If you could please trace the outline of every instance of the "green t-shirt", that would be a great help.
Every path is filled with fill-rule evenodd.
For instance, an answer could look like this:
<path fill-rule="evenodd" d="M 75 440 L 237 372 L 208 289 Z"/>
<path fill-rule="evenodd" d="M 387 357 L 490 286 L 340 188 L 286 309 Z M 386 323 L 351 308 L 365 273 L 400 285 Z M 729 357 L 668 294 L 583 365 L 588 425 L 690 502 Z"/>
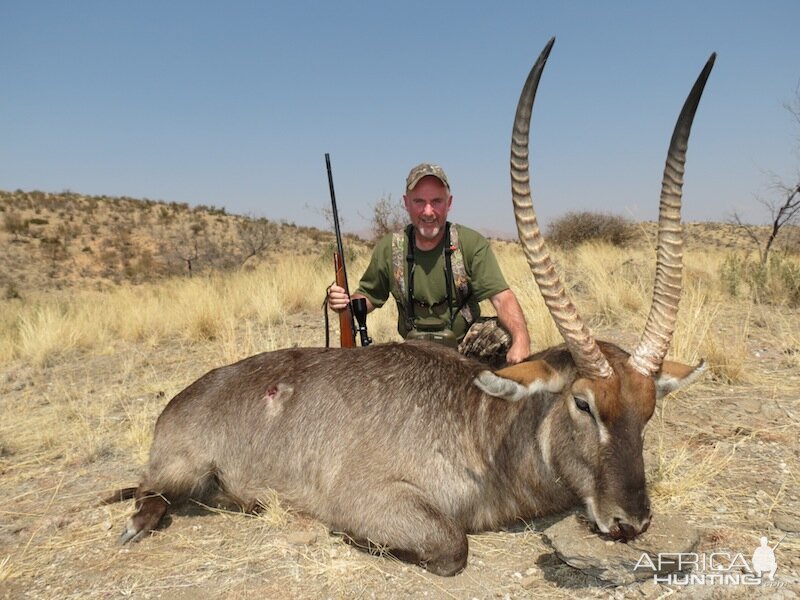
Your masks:
<path fill-rule="evenodd" d="M 448 308 L 446 300 L 447 296 L 443 239 L 435 249 L 428 251 L 414 250 L 415 265 L 413 287 L 415 324 L 423 324 L 440 321 L 445 327 L 449 326 L 451 312 Z M 509 288 L 487 240 L 478 232 L 460 225 L 452 225 L 458 229 L 458 237 L 470 290 L 468 301 L 474 319 L 480 315 L 478 303 Z M 393 289 L 394 278 L 392 252 L 392 234 L 388 234 L 379 240 L 373 252 L 370 263 L 359 284 L 357 292 L 366 296 L 375 307 L 383 306 Z M 452 299 L 454 319 L 452 329 L 459 341 L 465 335 L 468 325 L 458 309 L 458 298 L 454 290 Z M 398 331 L 403 338 L 407 336 L 406 318 L 403 302 L 398 302 Z M 405 272 L 406 284 L 407 290 L 409 273 Z M 403 257 L 407 254 L 407 237 Z M 404 259 L 404 271 L 408 270 Z"/>

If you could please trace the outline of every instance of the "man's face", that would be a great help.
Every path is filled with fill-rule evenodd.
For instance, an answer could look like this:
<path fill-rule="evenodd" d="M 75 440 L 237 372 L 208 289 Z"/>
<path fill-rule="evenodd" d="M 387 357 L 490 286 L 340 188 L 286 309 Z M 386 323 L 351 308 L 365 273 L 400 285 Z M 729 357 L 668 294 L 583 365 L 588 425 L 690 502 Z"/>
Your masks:
<path fill-rule="evenodd" d="M 411 190 L 404 195 L 405 207 L 418 235 L 429 242 L 438 241 L 443 234 L 443 230 L 452 201 L 452 197 L 447 187 L 436 176 L 426 176 Z"/>

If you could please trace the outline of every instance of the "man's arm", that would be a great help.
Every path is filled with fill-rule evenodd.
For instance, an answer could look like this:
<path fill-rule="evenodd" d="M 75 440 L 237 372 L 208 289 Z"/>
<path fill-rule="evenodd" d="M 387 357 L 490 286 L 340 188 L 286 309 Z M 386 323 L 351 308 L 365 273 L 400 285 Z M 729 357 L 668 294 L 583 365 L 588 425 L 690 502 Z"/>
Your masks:
<path fill-rule="evenodd" d="M 350 298 L 365 298 L 367 305 L 367 312 L 371 312 L 383 305 L 390 293 L 390 285 L 389 274 L 391 270 L 391 246 L 392 236 L 389 234 L 380 240 L 374 249 L 368 266 L 361 278 L 357 290 L 353 292 L 349 299 L 342 286 L 332 285 L 327 291 L 328 307 L 337 312 L 341 312 L 349 307 Z"/>
<path fill-rule="evenodd" d="M 511 334 L 512 344 L 507 353 L 506 359 L 509 364 L 516 364 L 527 358 L 530 354 L 530 340 L 524 314 L 514 294 L 509 288 L 490 297 L 491 302 L 497 314 L 499 323 Z"/>

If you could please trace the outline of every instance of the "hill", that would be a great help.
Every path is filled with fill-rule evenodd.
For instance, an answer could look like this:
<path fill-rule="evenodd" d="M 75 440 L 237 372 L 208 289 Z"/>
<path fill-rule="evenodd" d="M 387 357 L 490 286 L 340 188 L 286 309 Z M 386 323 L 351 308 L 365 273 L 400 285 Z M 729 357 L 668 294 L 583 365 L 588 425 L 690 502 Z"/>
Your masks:
<path fill-rule="evenodd" d="M 124 281 L 136 283 L 177 275 L 194 275 L 210 271 L 253 267 L 277 252 L 293 255 L 318 254 L 331 247 L 334 238 L 332 233 L 309 227 L 229 214 L 222 208 L 122 197 L 90 196 L 69 192 L 54 194 L 36 191 L 0 191 L 0 248 L 3 258 L 0 268 L 0 294 L 10 297 L 36 289 L 114 285 Z"/>
<path fill-rule="evenodd" d="M 56 194 L 37 191 L 0 191 L 0 254 L 4 257 L 0 267 L 0 297 L 11 298 L 36 290 L 60 289 L 65 287 L 100 288 L 125 282 L 138 283 L 174 276 L 189 276 L 211 272 L 253 267 L 277 255 L 318 255 L 330 251 L 334 242 L 333 232 L 228 213 L 224 208 L 126 197 L 90 196 L 68 191 Z M 726 223 L 686 223 L 687 247 L 747 253 L 755 251 L 755 244 L 742 227 Z M 654 222 L 636 224 L 641 231 L 641 245 L 653 248 L 657 228 Z M 798 227 L 779 238 L 777 250 L 800 246 Z M 353 249 L 364 249 L 367 243 L 356 235 L 346 235 Z M 753 229 L 763 240 L 768 232 L 766 226 Z"/>

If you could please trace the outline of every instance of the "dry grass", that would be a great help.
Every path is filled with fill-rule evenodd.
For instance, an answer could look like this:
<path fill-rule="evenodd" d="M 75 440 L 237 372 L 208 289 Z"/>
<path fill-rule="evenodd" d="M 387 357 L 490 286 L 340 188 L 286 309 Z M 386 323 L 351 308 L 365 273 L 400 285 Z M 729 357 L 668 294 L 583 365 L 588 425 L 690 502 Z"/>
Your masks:
<path fill-rule="evenodd" d="M 239 271 L 226 275 L 170 280 L 160 284 L 120 287 L 105 292 L 89 291 L 43 295 L 30 303 L 6 302 L 6 312 L 0 332 L 0 357 L 19 358 L 40 367 L 76 350 L 101 351 L 114 340 L 142 342 L 151 347 L 169 340 L 182 339 L 188 342 L 222 342 L 229 350 L 236 342 L 240 324 L 247 322 L 268 326 L 286 321 L 290 314 L 313 310 L 321 303 L 329 275 L 317 268 L 314 261 L 306 258 L 276 260 L 271 266 L 247 272 Z M 318 290 L 317 295 L 309 294 L 310 290 Z"/>
<path fill-rule="evenodd" d="M 708 338 L 703 347 L 704 353 L 707 358 L 711 374 L 718 381 L 728 384 L 743 383 L 747 382 L 750 376 L 748 369 L 749 352 L 747 346 L 748 333 L 750 326 L 750 313 L 748 309 L 746 318 L 740 323 L 732 325 L 732 332 L 722 338 Z"/>
<path fill-rule="evenodd" d="M 655 256 L 650 249 L 625 250 L 606 244 L 584 244 L 571 252 L 553 251 L 554 260 L 568 291 L 582 316 L 599 337 L 616 341 L 624 347 L 636 339 L 643 328 L 650 307 L 655 267 Z M 742 333 L 736 337 L 732 347 L 730 337 L 717 338 L 714 328 L 723 301 L 717 267 L 722 259 L 715 250 L 703 256 L 692 255 L 685 269 L 684 285 L 675 334 L 670 351 L 670 358 L 694 364 L 702 357 L 713 355 L 712 365 L 721 373 L 734 370 L 736 363 L 742 365 L 747 355 L 740 352 Z M 496 250 L 509 283 L 519 299 L 527 318 L 535 351 L 561 343 L 561 338 L 532 279 L 527 263 L 516 245 L 502 243 Z M 730 350 L 724 363 L 714 350 L 718 347 Z M 746 328 L 749 317 L 742 323 Z"/>
<path fill-rule="evenodd" d="M 672 405 L 679 403 L 675 396 L 667 396 L 662 402 L 659 411 L 650 427 L 655 429 L 657 448 L 655 452 L 655 463 L 648 471 L 648 481 L 654 513 L 687 514 L 702 516 L 707 513 L 709 506 L 716 506 L 726 502 L 725 487 L 719 489 L 713 484 L 721 479 L 728 470 L 733 456 L 733 450 L 724 451 L 716 447 L 697 449 L 690 446 L 688 442 L 678 443 L 673 439 L 669 439 L 671 432 L 671 423 L 679 417 L 679 410 Z M 714 488 L 714 496 L 710 497 L 709 490 Z"/>
<path fill-rule="evenodd" d="M 714 489 L 714 495 L 709 494 L 715 480 L 728 474 L 732 455 L 723 456 L 713 449 L 700 454 L 684 447 L 661 453 L 656 468 L 648 472 L 649 489 L 652 503 L 655 514 L 680 514 L 702 517 L 707 516 L 710 506 L 732 506 L 731 501 L 726 496 L 724 489 Z"/>
<path fill-rule="evenodd" d="M 534 352 L 562 343 L 562 339 L 556 327 L 532 278 L 529 266 L 517 243 L 495 243 L 494 249 L 508 284 L 514 291 L 526 318 L 532 346 Z M 489 314 L 494 314 L 490 303 L 485 303 L 486 307 L 482 306 L 482 312 Z"/>
<path fill-rule="evenodd" d="M 648 271 L 653 267 L 641 258 L 642 252 L 633 253 L 628 250 L 605 244 L 592 243 L 580 246 L 569 259 L 572 269 L 571 279 L 573 285 L 587 301 L 587 311 L 598 325 L 617 325 L 621 323 L 631 326 L 630 316 L 641 313 L 645 315 L 649 307 L 649 290 L 652 286 L 652 277 Z"/>

